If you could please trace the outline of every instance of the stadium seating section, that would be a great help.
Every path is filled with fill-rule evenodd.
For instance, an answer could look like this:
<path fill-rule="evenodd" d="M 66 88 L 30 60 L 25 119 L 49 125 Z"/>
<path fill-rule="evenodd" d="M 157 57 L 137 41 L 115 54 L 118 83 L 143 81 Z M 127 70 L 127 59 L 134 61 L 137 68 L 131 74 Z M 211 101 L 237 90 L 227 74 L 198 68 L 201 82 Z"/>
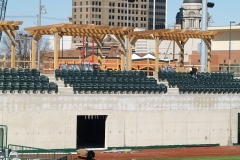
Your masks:
<path fill-rule="evenodd" d="M 55 76 L 56 80 L 60 79 L 64 81 L 65 87 L 69 86 L 73 87 L 74 94 L 79 93 L 79 94 L 83 93 L 96 94 L 108 93 L 113 94 L 125 94 L 129 93 L 140 94 L 154 94 L 167 93 L 167 86 L 163 84 L 157 84 L 157 80 L 154 78 L 150 78 L 146 77 L 145 73 L 140 71 L 141 72 L 135 71 L 104 71 L 100 70 L 100 71 L 96 70 L 90 71 L 91 70 L 86 71 L 82 70 L 68 70 L 64 69 L 62 70 L 55 70 Z"/>
<path fill-rule="evenodd" d="M 159 81 L 163 81 L 167 80 L 170 88 L 173 87 L 178 87 L 179 89 L 179 93 L 182 94 L 212 94 L 236 94 L 240 93 L 240 80 L 238 79 L 234 79 L 232 74 L 230 73 L 199 73 L 197 74 L 197 78 L 193 78 L 189 73 L 173 72 L 160 72 L 159 71 L 158 76 Z"/>
<path fill-rule="evenodd" d="M 15 91 L 19 93 L 23 93 L 24 92 L 28 94 L 32 92 L 36 94 L 38 91 L 43 94 L 46 92 L 50 94 L 51 93 L 53 92 L 58 93 L 58 87 L 55 83 L 51 82 L 49 84 L 49 78 L 43 75 L 40 76 L 40 72 L 38 70 L 34 69 L 26 69 L 24 70 L 20 68 L 21 69 L 10 68 L 12 69 L 7 68 L 1 69 L 0 67 L 0 89 L 3 93 L 7 93 L 8 91 L 11 93 L 15 93 Z"/>

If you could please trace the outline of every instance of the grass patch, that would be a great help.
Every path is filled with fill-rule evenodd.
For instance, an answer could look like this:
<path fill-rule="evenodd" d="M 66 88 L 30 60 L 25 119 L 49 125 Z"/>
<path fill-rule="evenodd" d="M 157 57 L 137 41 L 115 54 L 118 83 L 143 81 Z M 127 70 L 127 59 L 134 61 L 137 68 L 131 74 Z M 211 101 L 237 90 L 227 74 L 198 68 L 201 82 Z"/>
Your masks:
<path fill-rule="evenodd" d="M 216 156 L 212 157 L 196 157 L 180 158 L 137 158 L 133 160 L 240 160 L 240 156 Z"/>

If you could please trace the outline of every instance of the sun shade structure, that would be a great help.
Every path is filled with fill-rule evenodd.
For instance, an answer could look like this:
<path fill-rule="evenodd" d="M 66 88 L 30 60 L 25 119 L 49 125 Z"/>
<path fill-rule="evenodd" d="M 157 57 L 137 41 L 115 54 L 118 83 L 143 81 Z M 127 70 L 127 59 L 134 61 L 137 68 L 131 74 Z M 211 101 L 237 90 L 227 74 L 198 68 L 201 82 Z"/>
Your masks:
<path fill-rule="evenodd" d="M 20 29 L 19 28 L 19 25 L 22 25 L 23 22 L 21 21 L 0 21 L 0 31 L 2 31 L 8 36 L 11 41 L 11 67 L 14 68 L 15 66 L 15 59 L 16 49 L 15 51 L 16 42 L 15 38 L 16 30 Z"/>
<path fill-rule="evenodd" d="M 54 35 L 54 69 L 58 69 L 58 55 L 60 42 L 59 39 L 63 36 L 85 36 L 90 37 L 94 40 L 98 47 L 99 48 L 98 53 L 100 54 L 99 58 L 99 62 L 101 65 L 102 57 L 102 42 L 104 38 L 107 34 L 112 34 L 117 38 L 121 45 L 122 54 L 121 57 L 121 68 L 124 69 L 125 63 L 124 61 L 125 57 L 125 37 L 128 33 L 133 31 L 134 27 L 128 27 L 108 26 L 104 26 L 88 24 L 56 24 L 54 25 L 40 26 L 28 28 L 24 29 L 29 32 L 33 36 L 33 40 L 32 44 L 36 43 L 34 42 L 39 40 L 41 36 L 46 35 Z M 32 64 L 33 64 L 32 68 L 36 68 L 36 44 L 32 48 Z"/>
<path fill-rule="evenodd" d="M 129 33 L 127 37 L 129 40 L 129 49 L 128 47 L 129 53 L 129 59 L 128 63 L 131 69 L 132 63 L 132 58 L 131 60 L 132 50 L 132 45 L 134 45 L 138 39 L 150 39 L 155 40 L 155 71 L 158 72 L 159 68 L 159 46 L 163 40 L 172 40 L 176 42 L 179 47 L 181 51 L 180 56 L 180 66 L 183 67 L 184 65 L 184 46 L 189 39 L 190 38 L 196 38 L 201 39 L 204 41 L 208 48 L 208 71 L 210 71 L 211 57 L 211 41 L 215 35 L 220 34 L 220 32 L 214 31 L 208 31 L 192 30 L 188 30 L 168 29 L 161 29 L 159 30 L 138 31 L 137 31 Z"/>

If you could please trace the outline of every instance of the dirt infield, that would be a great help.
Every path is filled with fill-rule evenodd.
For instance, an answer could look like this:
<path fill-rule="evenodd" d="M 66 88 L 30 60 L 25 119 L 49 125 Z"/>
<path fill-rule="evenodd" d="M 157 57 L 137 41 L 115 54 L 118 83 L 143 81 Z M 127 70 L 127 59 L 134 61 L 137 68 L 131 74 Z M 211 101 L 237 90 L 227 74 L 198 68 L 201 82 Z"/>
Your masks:
<path fill-rule="evenodd" d="M 140 150 L 134 151 L 131 153 L 103 153 L 100 151 L 96 151 L 95 154 L 95 160 L 107 160 L 126 159 L 145 158 L 167 158 L 186 157 L 195 157 L 214 156 L 227 156 L 240 155 L 240 146 L 234 146 L 232 147 L 201 147 L 183 148 L 163 149 L 158 149 Z M 73 160 L 78 160 L 77 156 L 73 156 Z"/>

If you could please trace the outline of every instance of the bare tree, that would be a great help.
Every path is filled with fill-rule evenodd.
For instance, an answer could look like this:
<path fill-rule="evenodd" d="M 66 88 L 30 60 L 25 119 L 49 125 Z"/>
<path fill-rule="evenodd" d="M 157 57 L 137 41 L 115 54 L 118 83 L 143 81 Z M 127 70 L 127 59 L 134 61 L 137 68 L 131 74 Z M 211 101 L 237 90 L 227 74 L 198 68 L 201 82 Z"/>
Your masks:
<path fill-rule="evenodd" d="M 15 45 L 16 56 L 15 58 L 19 61 L 30 61 L 30 56 L 32 45 L 32 36 L 25 31 L 17 31 L 15 36 L 16 46 Z M 0 47 L 0 54 L 6 54 L 7 58 L 10 58 L 11 56 L 11 40 L 5 34 L 2 38 L 1 44 Z M 41 40 L 40 51 L 41 56 L 40 54 L 41 59 L 43 58 L 44 54 L 45 54 L 51 50 L 52 50 L 49 40 L 45 39 L 43 39 Z M 24 65 L 23 63 L 19 63 L 19 65 L 23 66 Z"/>

